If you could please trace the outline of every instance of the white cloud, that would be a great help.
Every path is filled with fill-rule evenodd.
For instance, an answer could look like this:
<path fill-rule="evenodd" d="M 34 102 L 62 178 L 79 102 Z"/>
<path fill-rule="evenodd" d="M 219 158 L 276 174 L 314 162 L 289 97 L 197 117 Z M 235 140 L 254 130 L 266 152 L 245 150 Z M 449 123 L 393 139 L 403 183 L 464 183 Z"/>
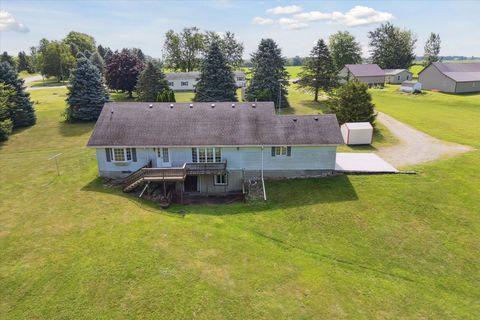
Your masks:
<path fill-rule="evenodd" d="M 254 17 L 252 22 L 253 24 L 262 25 L 270 25 L 274 23 L 274 20 L 268 18 L 258 17 Z"/>
<path fill-rule="evenodd" d="M 345 13 L 336 11 L 331 13 L 324 13 L 319 11 L 315 11 L 300 13 L 294 15 L 295 19 L 305 22 L 325 20 L 333 23 L 342 24 L 346 26 L 351 26 L 351 27 L 368 25 L 376 23 L 382 23 L 394 19 L 394 17 L 391 13 L 385 12 L 381 12 L 369 7 L 360 6 L 356 6 Z"/>
<path fill-rule="evenodd" d="M 286 18 L 282 18 L 278 20 L 278 22 L 283 28 L 288 29 L 302 29 L 308 27 L 308 24 L 303 22 L 301 22 L 295 19 Z"/>
<path fill-rule="evenodd" d="M 289 5 L 291 6 L 287 6 L 281 7 L 283 6 L 278 6 L 274 8 L 269 9 L 266 11 L 268 14 L 279 15 L 288 14 L 292 14 L 297 13 L 302 11 L 302 9 L 300 6 L 294 5 Z"/>
<path fill-rule="evenodd" d="M 29 30 L 26 26 L 21 23 L 17 22 L 13 16 L 8 12 L 4 10 L 0 10 L 0 31 L 12 31 L 24 33 L 29 32 Z"/>

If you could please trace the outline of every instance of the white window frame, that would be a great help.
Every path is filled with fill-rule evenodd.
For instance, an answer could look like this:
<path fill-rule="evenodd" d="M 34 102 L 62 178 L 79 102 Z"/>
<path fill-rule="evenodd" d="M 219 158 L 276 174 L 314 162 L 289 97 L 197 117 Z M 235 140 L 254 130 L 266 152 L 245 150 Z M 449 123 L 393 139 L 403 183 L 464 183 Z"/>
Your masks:
<path fill-rule="evenodd" d="M 228 185 L 228 175 L 226 174 L 222 174 L 224 175 L 214 175 L 214 185 L 219 186 L 223 186 Z M 224 177 L 224 182 L 218 182 L 217 179 L 219 178 L 223 180 L 221 177 Z"/>
<path fill-rule="evenodd" d="M 193 148 L 192 149 L 192 162 L 195 163 L 221 163 L 222 161 L 222 155 L 221 148 L 219 147 L 195 147 Z M 213 160 L 212 161 L 208 161 L 210 152 L 209 152 L 211 148 L 211 151 L 212 157 L 209 157 Z M 199 161 L 202 159 L 203 157 L 203 161 Z"/>
<path fill-rule="evenodd" d="M 181 81 L 180 84 L 183 88 L 183 86 L 188 86 L 189 84 L 189 82 L 187 81 Z"/>
<path fill-rule="evenodd" d="M 112 162 L 119 163 L 124 163 L 131 162 L 132 160 L 132 152 L 131 148 L 111 148 L 111 158 Z M 123 160 L 119 160 L 117 159 L 117 155 L 115 154 L 115 150 L 121 150 L 121 151 L 123 155 Z"/>
<path fill-rule="evenodd" d="M 174 87 L 175 86 L 173 81 L 169 81 L 168 83 L 169 87 Z"/>
<path fill-rule="evenodd" d="M 275 149 L 275 156 L 287 156 L 287 148 L 289 147 L 285 146 L 276 146 L 274 147 Z"/>

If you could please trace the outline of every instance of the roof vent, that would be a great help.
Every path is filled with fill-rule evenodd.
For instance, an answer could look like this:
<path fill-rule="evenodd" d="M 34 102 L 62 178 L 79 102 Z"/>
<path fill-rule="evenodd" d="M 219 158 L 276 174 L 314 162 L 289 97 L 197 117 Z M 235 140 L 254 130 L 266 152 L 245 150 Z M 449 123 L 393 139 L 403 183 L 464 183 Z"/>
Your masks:
<path fill-rule="evenodd" d="M 149 108 L 153 108 L 153 104 L 149 104 Z"/>
<path fill-rule="evenodd" d="M 317 117 L 315 117 L 314 120 L 317 121 L 320 119 Z"/>
<path fill-rule="evenodd" d="M 235 103 L 232 103 L 231 106 L 233 108 L 235 108 Z"/>
<path fill-rule="evenodd" d="M 255 108 L 256 106 L 256 104 L 254 103 L 252 103 L 252 108 Z"/>
<path fill-rule="evenodd" d="M 193 108 L 193 104 L 191 102 L 189 105 L 190 108 Z"/>
<path fill-rule="evenodd" d="M 113 114 L 114 112 L 113 107 L 110 107 L 110 113 Z"/>
<path fill-rule="evenodd" d="M 173 108 L 174 106 L 174 104 L 170 104 L 170 108 Z"/>
<path fill-rule="evenodd" d="M 214 108 L 215 106 L 215 104 L 213 102 L 211 105 L 211 108 Z"/>
<path fill-rule="evenodd" d="M 293 121 L 296 122 L 297 122 L 297 118 L 293 118 Z"/>

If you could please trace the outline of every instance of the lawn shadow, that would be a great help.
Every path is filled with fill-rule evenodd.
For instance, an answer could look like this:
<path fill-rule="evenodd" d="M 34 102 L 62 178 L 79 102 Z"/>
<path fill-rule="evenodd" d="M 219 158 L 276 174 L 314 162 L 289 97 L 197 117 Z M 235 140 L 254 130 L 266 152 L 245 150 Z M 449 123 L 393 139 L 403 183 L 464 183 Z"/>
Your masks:
<path fill-rule="evenodd" d="M 135 203 L 142 208 L 156 213 L 183 214 L 226 215 L 231 215 L 249 213 L 256 213 L 265 212 L 273 210 L 293 208 L 326 203 L 324 204 L 359 200 L 357 194 L 347 175 L 338 175 L 324 178 L 296 179 L 268 181 L 266 183 L 267 201 L 259 200 L 252 200 L 245 202 L 237 202 L 229 204 L 201 204 L 187 205 L 175 204 L 167 209 L 161 209 L 159 205 L 155 202 L 141 199 L 130 193 L 122 193 L 120 186 L 113 186 L 106 183 L 104 179 L 98 177 L 91 181 L 81 189 L 82 191 L 93 192 L 99 192 L 126 198 Z"/>
<path fill-rule="evenodd" d="M 72 137 L 84 135 L 92 130 L 95 124 L 94 122 L 77 122 L 71 123 L 64 121 L 60 123 L 59 130 L 60 134 L 65 137 Z"/>

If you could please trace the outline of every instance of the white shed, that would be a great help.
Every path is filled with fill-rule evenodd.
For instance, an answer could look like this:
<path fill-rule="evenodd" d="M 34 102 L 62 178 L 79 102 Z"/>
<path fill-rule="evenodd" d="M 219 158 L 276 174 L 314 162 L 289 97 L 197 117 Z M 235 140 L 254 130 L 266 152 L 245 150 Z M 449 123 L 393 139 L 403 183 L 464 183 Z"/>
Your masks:
<path fill-rule="evenodd" d="M 401 84 L 400 89 L 400 91 L 410 93 L 417 92 L 421 92 L 422 88 L 422 86 L 420 82 L 410 81 L 405 81 Z"/>
<path fill-rule="evenodd" d="M 356 145 L 371 144 L 373 136 L 373 129 L 372 125 L 368 122 L 357 122 L 353 123 L 346 123 L 341 126 L 341 131 L 345 144 L 350 145 Z"/>

